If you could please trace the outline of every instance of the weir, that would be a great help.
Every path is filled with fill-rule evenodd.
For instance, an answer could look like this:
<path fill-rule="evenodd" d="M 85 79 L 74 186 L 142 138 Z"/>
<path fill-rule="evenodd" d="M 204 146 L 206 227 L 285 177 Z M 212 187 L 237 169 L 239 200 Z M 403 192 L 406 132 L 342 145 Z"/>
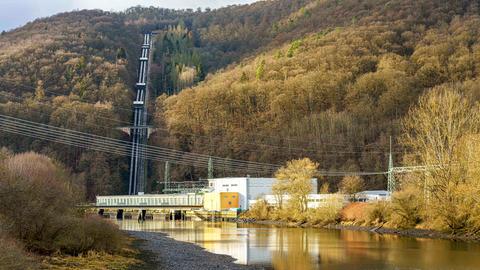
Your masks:
<path fill-rule="evenodd" d="M 211 200 L 203 194 L 193 193 L 188 193 L 184 194 L 159 194 L 139 195 L 97 196 L 95 206 L 87 207 L 87 213 L 100 215 L 107 218 L 123 220 L 124 219 L 133 219 L 144 220 L 148 219 L 159 220 L 216 220 L 221 221 L 232 220 L 238 217 L 239 210 L 235 209 L 223 209 L 209 210 L 205 209 L 205 200 Z M 207 203 L 208 206 L 213 203 Z"/>

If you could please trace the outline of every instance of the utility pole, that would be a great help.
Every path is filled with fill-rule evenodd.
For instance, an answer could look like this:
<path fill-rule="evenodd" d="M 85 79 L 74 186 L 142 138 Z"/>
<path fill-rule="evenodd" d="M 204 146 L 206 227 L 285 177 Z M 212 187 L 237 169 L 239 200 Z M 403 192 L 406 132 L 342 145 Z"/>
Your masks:
<path fill-rule="evenodd" d="M 213 179 L 214 177 L 214 172 L 213 161 L 212 157 L 209 157 L 208 164 L 208 179 Z"/>
<path fill-rule="evenodd" d="M 392 145 L 392 138 L 390 135 L 390 147 L 389 156 L 388 173 L 388 177 L 387 190 L 390 192 L 394 192 L 395 190 L 395 184 L 396 186 L 394 175 L 393 168 L 393 164 Z"/>
<path fill-rule="evenodd" d="M 170 172 L 170 165 L 169 161 L 167 161 L 165 162 L 164 177 L 164 190 L 170 188 L 170 177 L 171 179 Z M 165 191 L 164 192 L 165 194 Z"/>

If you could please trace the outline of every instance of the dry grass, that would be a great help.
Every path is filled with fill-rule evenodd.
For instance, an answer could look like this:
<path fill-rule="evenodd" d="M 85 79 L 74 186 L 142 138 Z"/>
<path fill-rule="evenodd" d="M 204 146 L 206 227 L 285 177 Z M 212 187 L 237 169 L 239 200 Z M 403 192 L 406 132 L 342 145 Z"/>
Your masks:
<path fill-rule="evenodd" d="M 32 257 L 24 251 L 19 243 L 9 237 L 4 233 L 0 231 L 0 269 L 17 270 L 24 270 L 37 269 L 37 268 Z"/>
<path fill-rule="evenodd" d="M 132 247 L 133 238 L 128 238 L 127 243 L 119 252 L 113 255 L 103 252 L 95 252 L 91 251 L 86 254 L 77 256 L 58 255 L 54 256 L 44 257 L 41 263 L 41 269 L 62 270 L 78 269 L 93 270 L 103 270 L 107 269 L 116 270 L 124 270 L 129 269 L 133 266 L 143 264 L 143 262 L 137 258 L 140 252 Z"/>

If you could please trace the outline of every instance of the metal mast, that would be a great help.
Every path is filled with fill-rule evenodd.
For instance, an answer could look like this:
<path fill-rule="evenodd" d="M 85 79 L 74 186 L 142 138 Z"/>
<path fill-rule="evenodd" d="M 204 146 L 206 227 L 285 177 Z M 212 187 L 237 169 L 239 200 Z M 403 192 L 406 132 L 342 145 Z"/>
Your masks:
<path fill-rule="evenodd" d="M 213 161 L 212 157 L 209 157 L 208 162 L 208 179 L 212 179 L 214 178 L 214 174 Z"/>
<path fill-rule="evenodd" d="M 170 165 L 169 161 L 167 161 L 165 162 L 164 177 L 164 191 L 170 189 L 171 176 L 170 175 Z"/>
<path fill-rule="evenodd" d="M 395 184 L 396 186 L 394 175 L 393 168 L 393 164 L 392 145 L 392 139 L 390 135 L 390 146 L 389 157 L 388 172 L 388 177 L 387 190 L 390 192 L 394 192 L 395 190 Z"/>

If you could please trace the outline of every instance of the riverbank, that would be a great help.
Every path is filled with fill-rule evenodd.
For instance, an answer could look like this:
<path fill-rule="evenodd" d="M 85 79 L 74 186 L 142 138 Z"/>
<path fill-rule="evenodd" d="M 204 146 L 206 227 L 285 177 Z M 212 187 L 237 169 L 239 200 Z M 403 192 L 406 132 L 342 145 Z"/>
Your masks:
<path fill-rule="evenodd" d="M 141 240 L 136 242 L 135 247 L 148 254 L 148 258 L 145 258 L 143 269 L 150 270 L 162 269 L 163 270 L 188 270 L 192 269 L 201 270 L 220 269 L 243 270 L 249 270 L 264 269 L 263 267 L 234 264 L 235 259 L 229 256 L 212 253 L 199 246 L 192 243 L 184 242 L 175 240 L 162 233 L 156 232 L 155 233 L 149 232 L 128 231 L 128 235 Z"/>
<path fill-rule="evenodd" d="M 400 229 L 380 227 L 370 226 L 365 226 L 346 224 L 339 224 L 317 225 L 307 223 L 266 220 L 244 219 L 237 219 L 235 223 L 267 225 L 283 227 L 317 228 L 341 230 L 362 231 L 380 234 L 396 235 L 401 236 L 419 238 L 440 239 L 471 242 L 480 242 L 480 238 L 466 235 L 457 235 L 433 230 L 419 229 Z"/>

